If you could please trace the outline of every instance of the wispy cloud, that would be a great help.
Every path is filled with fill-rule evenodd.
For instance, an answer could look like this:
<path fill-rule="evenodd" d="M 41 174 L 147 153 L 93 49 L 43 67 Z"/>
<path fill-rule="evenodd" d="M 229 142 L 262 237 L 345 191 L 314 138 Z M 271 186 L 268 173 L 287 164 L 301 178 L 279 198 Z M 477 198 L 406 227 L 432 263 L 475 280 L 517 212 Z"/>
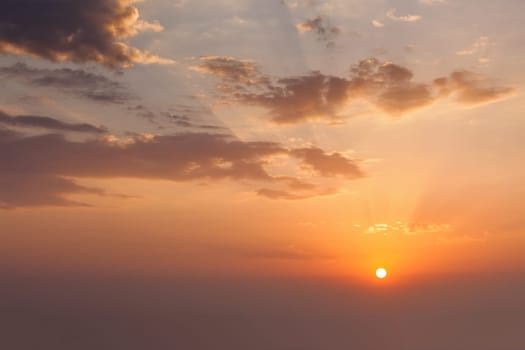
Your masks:
<path fill-rule="evenodd" d="M 394 8 L 387 10 L 387 17 L 395 21 L 408 22 L 416 22 L 422 19 L 423 18 L 419 15 L 412 15 L 414 14 L 400 15 L 400 16 L 396 14 L 397 10 Z"/>
<path fill-rule="evenodd" d="M 472 55 L 486 49 L 490 44 L 489 38 L 486 36 L 481 36 L 468 48 L 463 50 L 457 51 L 456 54 L 460 56 Z"/>
<path fill-rule="evenodd" d="M 110 79 L 102 75 L 95 74 L 84 70 L 78 69 L 62 68 L 56 69 L 34 68 L 22 63 L 18 63 L 11 66 L 4 67 L 0 67 L 0 77 L 7 79 L 11 79 L 18 80 L 37 87 L 47 87 L 56 89 L 63 93 L 89 99 L 96 102 L 121 104 L 128 102 L 134 98 L 133 94 L 129 91 L 127 87 L 121 83 Z"/>
<path fill-rule="evenodd" d="M 26 115 L 11 116 L 0 110 L 0 126 L 23 128 L 42 129 L 54 131 L 87 133 L 94 134 L 103 134 L 107 133 L 107 129 L 89 124 L 85 123 L 68 123 L 52 118 L 44 116 Z"/>

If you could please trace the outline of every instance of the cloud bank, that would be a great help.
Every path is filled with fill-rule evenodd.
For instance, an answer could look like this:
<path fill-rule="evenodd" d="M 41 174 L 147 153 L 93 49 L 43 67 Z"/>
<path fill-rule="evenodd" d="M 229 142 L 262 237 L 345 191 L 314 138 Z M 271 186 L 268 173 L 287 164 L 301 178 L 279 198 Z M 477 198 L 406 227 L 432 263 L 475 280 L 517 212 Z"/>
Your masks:
<path fill-rule="evenodd" d="M 467 105 L 474 105 L 496 101 L 511 95 L 515 89 L 508 86 L 502 86 L 486 78 L 467 71 L 458 71 L 451 73 L 449 77 L 437 78 L 432 82 L 422 83 L 414 81 L 414 75 L 408 68 L 389 62 L 382 62 L 375 58 L 365 59 L 351 66 L 349 75 L 340 77 L 316 72 L 294 77 L 276 78 L 262 74 L 256 64 L 250 61 L 248 70 L 245 61 L 237 61 L 231 57 L 227 58 L 228 65 L 223 64 L 227 59 L 215 56 L 201 58 L 197 70 L 220 77 L 222 82 L 219 86 L 223 99 L 229 103 L 265 108 L 273 122 L 281 124 L 295 124 L 311 120 L 338 121 L 344 118 L 345 109 L 355 102 L 365 102 L 388 115 L 398 117 L 431 105 L 438 100 L 450 97 L 460 104 Z"/>
<path fill-rule="evenodd" d="M 283 191 L 288 193 L 288 199 L 298 199 L 323 194 L 326 190 L 287 174 L 271 174 L 266 168 L 276 156 L 293 157 L 304 169 L 310 169 L 314 177 L 335 177 L 343 179 L 355 179 L 363 176 L 356 162 L 338 153 L 329 153 L 317 148 L 290 149 L 272 142 L 244 142 L 225 135 L 202 133 L 189 133 L 166 136 L 136 135 L 127 139 L 120 139 L 109 136 L 81 141 L 72 141 L 60 134 L 29 135 L 0 127 L 0 207 L 36 206 L 47 205 L 76 206 L 80 203 L 65 198 L 67 194 L 86 193 L 100 194 L 104 191 L 79 185 L 74 179 L 87 177 L 94 178 L 133 178 L 178 181 L 234 179 L 267 184 L 272 191 Z M 90 126 L 66 124 L 55 120 L 36 117 L 20 119 L 4 116 L 0 124 L 37 127 L 44 125 L 49 129 L 73 131 L 88 130 Z M 265 189 L 260 193 L 271 198 Z"/>

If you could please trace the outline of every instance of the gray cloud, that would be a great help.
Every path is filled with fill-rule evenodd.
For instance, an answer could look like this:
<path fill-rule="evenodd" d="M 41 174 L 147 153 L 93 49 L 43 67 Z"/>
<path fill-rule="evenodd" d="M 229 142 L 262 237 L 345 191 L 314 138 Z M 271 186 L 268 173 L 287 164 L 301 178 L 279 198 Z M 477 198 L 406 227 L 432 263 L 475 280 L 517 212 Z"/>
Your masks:
<path fill-rule="evenodd" d="M 5 67 L 0 67 L 0 77 L 6 79 L 15 79 L 37 87 L 48 87 L 57 89 L 61 92 L 103 103 L 126 103 L 134 97 L 124 85 L 118 82 L 111 80 L 104 76 L 92 73 L 79 69 L 71 69 L 67 68 L 55 69 L 45 69 L 33 68 L 22 63 L 18 63 L 11 66 Z"/>

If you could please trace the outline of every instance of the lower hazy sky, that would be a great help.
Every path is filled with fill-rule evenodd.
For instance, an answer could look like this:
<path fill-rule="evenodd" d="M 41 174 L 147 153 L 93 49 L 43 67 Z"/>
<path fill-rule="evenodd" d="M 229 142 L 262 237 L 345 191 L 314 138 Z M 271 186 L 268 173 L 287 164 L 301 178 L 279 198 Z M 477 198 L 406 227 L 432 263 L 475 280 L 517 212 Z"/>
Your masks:
<path fill-rule="evenodd" d="M 267 0 L 15 0 L 1 0 L 0 5 L 0 311 L 0 348 L 11 350 L 386 350 L 523 350 L 525 318 L 525 100 L 522 87 L 525 76 L 525 2 L 518 0 Z M 389 271 L 385 279 L 376 278 L 377 267 Z"/>

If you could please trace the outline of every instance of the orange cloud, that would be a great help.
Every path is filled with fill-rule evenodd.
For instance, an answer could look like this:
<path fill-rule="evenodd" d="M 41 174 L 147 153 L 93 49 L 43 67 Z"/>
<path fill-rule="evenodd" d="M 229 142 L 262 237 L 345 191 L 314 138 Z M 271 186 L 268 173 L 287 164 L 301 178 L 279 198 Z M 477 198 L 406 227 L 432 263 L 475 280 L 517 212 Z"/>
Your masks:
<path fill-rule="evenodd" d="M 438 90 L 441 96 L 447 96 L 452 95 L 458 103 L 466 105 L 478 105 L 497 101 L 510 96 L 515 92 L 515 88 L 506 86 L 498 86 L 483 76 L 467 71 L 455 71 L 448 77 L 439 78 L 434 81 L 434 85 Z"/>

